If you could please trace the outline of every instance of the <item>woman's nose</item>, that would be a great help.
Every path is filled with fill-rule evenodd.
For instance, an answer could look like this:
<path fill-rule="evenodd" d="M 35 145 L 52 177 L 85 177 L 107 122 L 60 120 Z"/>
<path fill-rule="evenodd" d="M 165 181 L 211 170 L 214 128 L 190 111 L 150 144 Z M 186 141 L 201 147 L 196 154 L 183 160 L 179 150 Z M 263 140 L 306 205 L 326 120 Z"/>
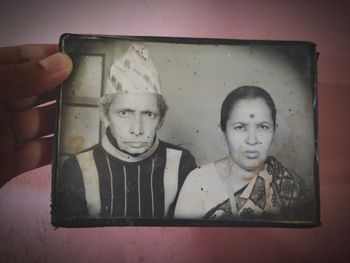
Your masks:
<path fill-rule="evenodd" d="M 249 128 L 247 131 L 246 143 L 250 145 L 254 145 L 258 143 L 257 135 L 256 132 L 257 132 L 255 128 Z"/>

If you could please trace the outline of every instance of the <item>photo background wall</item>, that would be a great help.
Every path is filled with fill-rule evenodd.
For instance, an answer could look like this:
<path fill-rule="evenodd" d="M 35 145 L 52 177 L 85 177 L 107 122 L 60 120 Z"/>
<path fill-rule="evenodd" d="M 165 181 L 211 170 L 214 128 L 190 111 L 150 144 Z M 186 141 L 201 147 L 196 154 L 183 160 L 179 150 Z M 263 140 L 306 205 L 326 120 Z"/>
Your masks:
<path fill-rule="evenodd" d="M 312 63 L 315 54 L 311 53 L 308 45 L 301 43 L 257 43 L 226 45 L 158 43 L 154 42 L 136 41 L 147 49 L 159 73 L 162 91 L 169 107 L 163 126 L 158 136 L 165 141 L 182 146 L 191 151 L 199 165 L 224 158 L 228 153 L 224 136 L 219 125 L 221 104 L 228 93 L 239 86 L 248 85 L 260 86 L 269 92 L 275 103 L 277 110 L 277 127 L 271 151 L 283 164 L 292 169 L 313 184 L 315 140 L 314 114 L 313 73 L 316 69 Z M 98 102 L 106 85 L 111 64 L 122 55 L 133 42 L 128 40 L 98 39 L 83 39 L 75 38 L 65 49 L 68 53 L 72 52 L 75 65 L 73 73 L 64 85 L 60 145 L 60 153 L 64 155 L 74 154 L 92 146 L 100 141 L 104 133 L 104 128 L 99 121 Z"/>

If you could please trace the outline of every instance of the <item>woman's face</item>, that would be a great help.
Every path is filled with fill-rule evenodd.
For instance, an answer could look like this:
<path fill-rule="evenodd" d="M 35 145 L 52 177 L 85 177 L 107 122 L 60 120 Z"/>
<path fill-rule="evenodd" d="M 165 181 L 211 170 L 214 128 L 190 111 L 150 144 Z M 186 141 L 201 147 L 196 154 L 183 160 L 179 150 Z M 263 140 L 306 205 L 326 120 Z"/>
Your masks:
<path fill-rule="evenodd" d="M 236 104 L 231 111 L 230 116 L 227 122 L 225 137 L 228 145 L 229 152 L 233 161 L 241 168 L 247 171 L 253 171 L 261 167 L 267 158 L 274 134 L 274 127 L 270 109 L 269 108 L 264 100 L 260 98 L 256 98 L 254 99 L 240 99 Z"/>

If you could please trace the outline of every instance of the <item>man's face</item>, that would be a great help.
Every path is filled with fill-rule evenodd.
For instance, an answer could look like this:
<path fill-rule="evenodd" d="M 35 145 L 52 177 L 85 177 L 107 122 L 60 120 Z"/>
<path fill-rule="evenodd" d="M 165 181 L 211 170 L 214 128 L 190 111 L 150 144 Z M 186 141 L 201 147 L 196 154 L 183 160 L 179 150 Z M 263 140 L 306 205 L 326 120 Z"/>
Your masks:
<path fill-rule="evenodd" d="M 160 113 L 157 101 L 157 94 L 137 93 L 123 93 L 115 96 L 110 106 L 106 120 L 111 132 L 111 133 L 116 140 L 120 149 L 130 154 L 141 154 L 147 152 L 153 145 L 157 130 L 160 128 L 161 124 Z"/>

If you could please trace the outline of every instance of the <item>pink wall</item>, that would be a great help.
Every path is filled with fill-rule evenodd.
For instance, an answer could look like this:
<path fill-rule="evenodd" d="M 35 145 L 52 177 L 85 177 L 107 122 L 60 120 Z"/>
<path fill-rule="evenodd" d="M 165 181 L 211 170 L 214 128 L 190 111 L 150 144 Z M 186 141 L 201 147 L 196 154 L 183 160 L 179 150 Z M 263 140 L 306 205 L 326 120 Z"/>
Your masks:
<path fill-rule="evenodd" d="M 54 229 L 50 224 L 50 167 L 44 167 L 17 177 L 0 190 L 0 262 L 7 262 L 197 262 L 268 261 L 336 261 L 349 255 L 350 178 L 345 167 L 350 153 L 348 116 L 350 92 L 350 56 L 348 50 L 350 44 L 349 1 L 222 1 L 216 0 L 188 1 L 145 1 L 95 1 L 17 1 L 2 0 L 0 4 L 0 46 L 24 43 L 57 42 L 60 34 L 64 32 L 137 35 L 175 36 L 249 39 L 303 40 L 316 42 L 320 51 L 319 68 L 319 110 L 321 205 L 321 227 L 308 229 L 252 228 L 199 228 L 117 227 L 85 229 Z"/>

